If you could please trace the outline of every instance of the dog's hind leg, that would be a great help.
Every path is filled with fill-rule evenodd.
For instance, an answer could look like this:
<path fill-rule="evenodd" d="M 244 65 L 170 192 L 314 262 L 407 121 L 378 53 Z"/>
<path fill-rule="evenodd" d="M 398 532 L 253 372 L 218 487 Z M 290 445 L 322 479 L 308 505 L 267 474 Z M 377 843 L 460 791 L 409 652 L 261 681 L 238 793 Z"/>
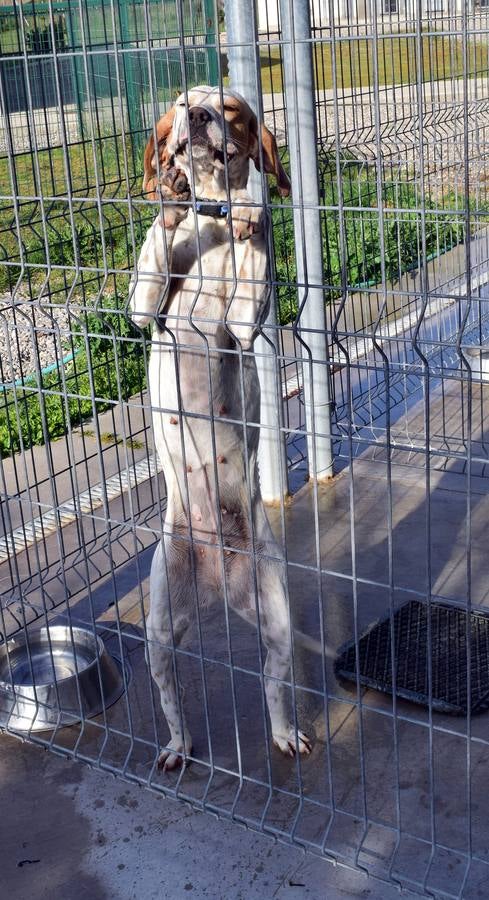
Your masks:
<path fill-rule="evenodd" d="M 286 680 L 290 680 L 291 662 L 291 639 L 287 599 L 280 570 L 282 564 L 267 560 L 260 560 L 258 567 L 260 600 L 259 605 L 261 634 L 268 651 L 264 667 L 265 687 L 270 718 L 273 743 L 286 755 L 294 756 L 297 751 L 301 754 L 309 754 L 311 750 L 311 742 L 307 735 L 290 723 L 287 713 L 286 700 Z"/>
<path fill-rule="evenodd" d="M 288 607 L 281 569 L 283 563 L 263 558 L 257 561 L 257 581 L 259 596 L 259 612 L 261 637 L 267 649 L 267 654 L 263 670 L 267 703 L 270 719 L 273 743 L 286 755 L 294 756 L 296 752 L 308 755 L 311 751 L 311 742 L 307 735 L 290 723 L 287 711 L 286 693 L 291 667 L 291 651 Z M 234 599 L 233 607 L 240 616 L 256 626 L 257 622 L 256 606 L 254 593 L 250 594 L 247 602 L 243 605 L 243 596 L 233 591 Z M 239 583 L 234 587 L 239 592 Z"/>
<path fill-rule="evenodd" d="M 178 645 L 188 625 L 188 617 L 182 612 L 178 611 L 178 603 L 172 604 L 175 611 L 171 616 L 169 583 L 181 584 L 181 571 L 179 578 L 172 578 L 172 569 L 171 554 L 166 554 L 160 541 L 155 551 L 152 562 L 150 578 L 150 610 L 147 622 L 148 645 L 151 674 L 158 688 L 162 707 L 170 732 L 170 741 L 159 756 L 158 767 L 165 770 L 172 769 L 185 762 L 192 749 L 192 740 L 185 723 L 184 714 L 178 697 L 175 673 L 174 647 Z"/>

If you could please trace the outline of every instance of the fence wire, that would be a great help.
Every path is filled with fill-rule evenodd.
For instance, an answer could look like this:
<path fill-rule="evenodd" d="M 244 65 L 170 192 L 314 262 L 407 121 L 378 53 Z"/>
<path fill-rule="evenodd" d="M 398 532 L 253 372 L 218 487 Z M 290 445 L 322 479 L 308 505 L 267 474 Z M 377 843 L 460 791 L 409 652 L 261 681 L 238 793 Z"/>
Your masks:
<path fill-rule="evenodd" d="M 484 0 L 255 0 L 236 0 L 238 34 L 216 0 L 50 0 L 0 6 L 0 711 L 1 729 L 333 860 L 430 897 L 478 897 L 487 894 L 489 817 L 484 797 L 489 754 L 486 526 L 488 515 L 489 248 L 487 174 L 489 110 L 489 17 Z M 207 408 L 192 412 L 184 382 L 148 389 L 148 365 L 158 368 L 151 340 L 161 320 L 141 329 L 130 316 L 145 267 L 137 262 L 148 230 L 167 207 L 143 191 L 144 147 L 180 93 L 190 135 L 192 87 L 212 84 L 221 103 L 245 50 L 259 117 L 275 135 L 284 169 L 292 175 L 292 196 L 284 198 L 263 172 L 265 145 L 259 142 L 252 208 L 267 211 L 269 267 L 265 278 L 239 266 L 243 245 L 226 232 L 231 261 L 224 275 L 208 269 L 207 237 L 200 229 L 195 270 L 173 274 L 172 291 L 184 280 L 194 299 L 183 316 L 174 310 L 165 328 L 178 363 L 194 351 L 209 387 Z M 240 435 L 241 499 L 233 513 L 245 531 L 230 531 L 219 495 L 223 482 L 218 444 L 227 410 L 216 411 L 213 334 L 239 325 L 231 313 L 234 296 L 261 288 L 274 313 L 259 322 L 262 396 L 271 397 L 272 411 L 250 419 L 246 398 L 254 354 L 235 341 L 221 346 L 242 409 L 231 424 Z M 150 568 L 156 549 L 179 536 L 191 570 L 187 630 L 182 637 L 172 612 L 164 640 L 148 618 Z M 208 428 L 209 474 L 217 504 L 207 539 L 192 510 L 191 451 L 180 418 Z M 177 718 L 189 725 L 194 743 L 177 752 L 190 764 L 162 773 L 157 764 L 170 739 L 154 676 L 160 657 L 176 687 Z M 152 422 L 175 416 L 175 455 L 182 455 L 181 491 L 192 528 L 178 530 L 167 508 L 168 459 L 157 456 Z M 257 436 L 274 442 L 280 495 L 265 511 L 275 537 L 264 540 L 254 517 Z M 284 693 L 295 749 L 305 731 L 313 752 L 286 757 L 274 746 L 267 706 L 275 689 Z M 288 602 L 286 670 L 267 667 L 265 657 L 274 589 Z M 299 127 L 305 58 L 311 65 L 316 136 Z M 199 554 L 214 552 L 221 585 L 211 604 L 199 570 Z M 244 570 L 252 602 L 245 617 L 229 575 L 230 558 Z M 198 302 L 219 290 L 227 297 L 226 315 L 207 320 Z M 318 198 L 312 201 L 301 166 L 306 149 L 317 170 Z M 331 445 L 334 476 L 317 480 L 317 457 L 325 442 Z M 224 153 L 226 190 L 218 200 L 236 209 L 229 161 Z M 308 274 L 314 240 L 322 258 L 320 284 Z M 92 709 L 84 693 L 87 666 L 92 691 L 105 701 Z M 311 303 L 323 299 L 325 319 L 311 324 Z M 99 648 L 90 655 L 90 635 L 101 638 L 117 669 Z M 295 637 L 298 630 L 316 641 L 315 651 Z M 320 412 L 326 401 L 331 415 L 326 434 Z M 263 571 L 278 573 L 268 594 Z M 252 39 L 240 39 L 239 21 L 252 31 Z"/>

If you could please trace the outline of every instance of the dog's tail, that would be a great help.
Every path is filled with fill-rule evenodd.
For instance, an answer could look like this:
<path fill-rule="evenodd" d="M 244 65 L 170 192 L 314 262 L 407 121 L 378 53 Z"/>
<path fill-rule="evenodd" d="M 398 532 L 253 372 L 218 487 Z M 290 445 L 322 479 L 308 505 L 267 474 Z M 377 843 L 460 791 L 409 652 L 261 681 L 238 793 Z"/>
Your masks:
<path fill-rule="evenodd" d="M 337 654 L 333 648 L 327 644 L 313 638 L 294 627 L 294 635 L 298 643 L 305 649 L 317 655 L 324 656 L 335 659 Z"/>

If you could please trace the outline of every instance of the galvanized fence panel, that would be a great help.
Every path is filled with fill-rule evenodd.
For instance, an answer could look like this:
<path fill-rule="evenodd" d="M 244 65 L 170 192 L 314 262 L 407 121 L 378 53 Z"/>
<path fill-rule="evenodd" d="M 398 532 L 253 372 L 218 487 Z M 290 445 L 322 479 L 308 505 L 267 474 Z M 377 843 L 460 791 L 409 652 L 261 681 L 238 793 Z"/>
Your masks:
<path fill-rule="evenodd" d="M 3 729 L 252 828 L 429 896 L 484 897 L 487 872 L 488 663 L 486 542 L 488 506 L 487 382 L 489 378 L 487 132 L 489 121 L 489 21 L 485 4 L 458 0 L 378 2 L 236 0 L 225 24 L 220 3 L 81 0 L 0 6 L 0 520 L 0 708 Z M 272 747 L 265 695 L 273 681 L 264 661 L 265 618 L 254 627 L 234 614 L 226 576 L 215 605 L 195 602 L 187 635 L 162 647 L 148 627 L 149 576 L 154 550 L 168 530 L 165 476 L 154 446 L 147 377 L 151 333 L 133 326 L 129 313 L 130 283 L 146 232 L 162 207 L 142 193 L 143 149 L 158 118 L 180 92 L 203 82 L 223 88 L 229 82 L 254 92 L 258 114 L 277 137 L 283 163 L 294 179 L 291 198 L 283 199 L 263 175 L 254 181 L 254 201 L 266 207 L 269 224 L 270 288 L 275 314 L 261 324 L 262 392 L 276 407 L 261 417 L 262 441 L 272 446 L 270 481 L 279 485 L 279 501 L 267 511 L 280 553 L 279 561 L 292 625 L 320 643 L 320 654 L 303 648 L 290 627 L 291 672 L 274 680 L 286 695 L 295 740 L 301 727 L 313 738 L 312 754 L 287 759 Z M 192 764 L 173 772 L 158 772 L 158 757 L 169 737 L 149 663 L 168 651 L 193 735 Z M 241 554 L 253 577 L 253 604 L 261 612 L 259 575 L 266 552 L 257 547 L 253 521 L 248 542 L 237 548 L 225 542 L 220 507 L 214 545 L 226 573 L 226 553 Z M 21 721 L 7 714 L 15 698 L 27 697 L 34 677 L 34 700 Z M 102 638 L 117 667 L 101 651 L 79 646 L 80 629 Z M 216 417 L 210 399 L 205 413 L 217 470 Z M 261 423 L 241 421 L 244 452 Z M 106 699 L 101 711 L 86 700 L 87 670 L 91 689 Z M 201 262 L 195 300 L 208 289 L 209 275 Z M 332 448 L 334 478 L 321 482 L 331 463 L 320 454 Z M 77 678 L 66 684 L 75 645 Z M 250 465 L 245 465 L 244 494 L 252 488 Z M 48 716 L 50 730 L 37 731 L 39 717 Z M 198 599 L 205 589 L 195 576 L 192 589 Z M 195 536 L 191 553 L 207 549 Z M 245 278 L 233 271 L 234 289 Z"/>

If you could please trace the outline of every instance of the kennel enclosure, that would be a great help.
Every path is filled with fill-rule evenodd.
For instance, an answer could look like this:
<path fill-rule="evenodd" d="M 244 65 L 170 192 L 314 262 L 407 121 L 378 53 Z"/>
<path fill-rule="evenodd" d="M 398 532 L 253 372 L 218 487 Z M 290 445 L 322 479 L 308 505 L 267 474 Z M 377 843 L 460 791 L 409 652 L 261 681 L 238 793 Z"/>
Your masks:
<path fill-rule="evenodd" d="M 483 678 L 487 592 L 487 364 L 489 279 L 487 165 L 489 27 L 485 3 L 355 3 L 243 0 L 222 6 L 210 0 L 81 0 L 0 5 L 0 379 L 1 651 L 43 628 L 87 629 L 120 663 L 122 697 L 93 718 L 82 712 L 69 728 L 60 718 L 52 731 L 22 731 L 22 737 L 334 860 L 428 896 L 474 897 L 487 876 L 487 813 L 483 801 L 488 761 L 487 713 L 470 709 L 475 680 Z M 287 685 L 292 716 L 314 736 L 313 757 L 286 762 L 269 746 L 263 700 L 263 654 L 258 634 L 219 605 L 196 619 L 195 635 L 173 651 L 178 682 L 185 690 L 195 743 L 191 766 L 173 775 L 157 773 L 157 760 L 168 734 L 146 661 L 149 565 L 163 528 L 166 484 L 153 445 L 146 378 L 150 336 L 132 326 L 128 314 L 130 282 L 145 232 L 158 210 L 142 193 L 142 152 L 155 122 L 180 92 L 196 84 L 230 85 L 245 95 L 276 137 L 294 188 L 287 202 L 256 173 L 250 186 L 256 201 L 265 204 L 270 222 L 272 312 L 255 347 L 262 381 L 261 473 L 275 504 L 268 513 L 283 552 L 292 623 L 324 643 L 324 659 L 294 649 L 294 667 Z M 395 689 L 404 656 L 396 643 L 396 627 L 409 608 L 420 608 L 417 684 L 423 681 L 425 706 L 417 706 Z M 448 686 L 458 685 L 459 716 L 440 708 L 433 661 L 438 608 L 458 640 L 456 661 L 442 670 Z M 392 693 L 366 687 L 360 665 L 366 637 L 381 620 L 385 669 Z M 350 682 L 340 676 L 337 661 L 348 645 Z M 6 721 L 7 736 L 20 733 Z"/>

